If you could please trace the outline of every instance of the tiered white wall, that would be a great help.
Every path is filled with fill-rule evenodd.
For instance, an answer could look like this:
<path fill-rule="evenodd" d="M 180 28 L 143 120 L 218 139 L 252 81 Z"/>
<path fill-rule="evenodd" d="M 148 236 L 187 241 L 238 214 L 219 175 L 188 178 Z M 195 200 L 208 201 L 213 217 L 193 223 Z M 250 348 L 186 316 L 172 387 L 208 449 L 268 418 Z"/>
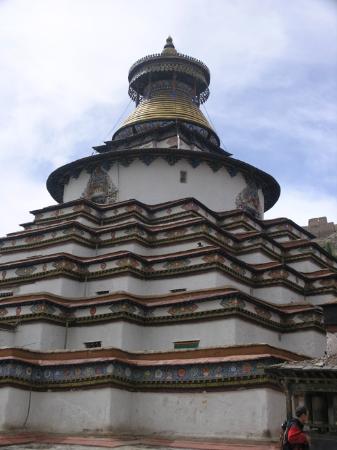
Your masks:
<path fill-rule="evenodd" d="M 201 437 L 229 437 L 259 439 L 264 438 L 277 437 L 279 432 L 279 424 L 285 419 L 285 410 L 283 394 L 267 388 L 221 392 L 169 393 L 132 393 L 112 388 L 92 389 L 80 391 L 54 392 L 34 392 L 30 393 L 16 388 L 5 387 L 0 390 L 0 430 L 17 428 L 22 431 L 24 424 L 31 430 L 68 433 L 110 431 L 115 433 L 158 434 L 172 438 L 180 436 Z"/>
<path fill-rule="evenodd" d="M 36 322 L 21 324 L 13 332 L 0 331 L 0 346 L 16 347 L 39 350 L 81 349 L 85 348 L 84 342 L 101 341 L 103 347 L 113 347 L 132 352 L 157 351 L 173 351 L 175 341 L 200 340 L 199 348 L 208 348 L 228 346 L 265 343 L 269 345 L 313 357 L 320 357 L 325 349 L 326 336 L 314 330 L 304 330 L 293 333 L 280 333 L 243 320 L 239 318 L 223 318 L 225 319 L 205 322 L 163 325 L 159 326 L 143 326 L 121 321 L 104 324 L 67 328 L 48 323 Z"/>

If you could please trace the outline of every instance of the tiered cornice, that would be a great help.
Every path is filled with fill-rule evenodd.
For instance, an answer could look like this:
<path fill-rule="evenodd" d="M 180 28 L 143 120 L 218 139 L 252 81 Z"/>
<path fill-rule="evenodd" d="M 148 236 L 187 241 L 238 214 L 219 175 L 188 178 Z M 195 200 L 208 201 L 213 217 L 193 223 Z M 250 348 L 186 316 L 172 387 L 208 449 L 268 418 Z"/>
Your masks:
<path fill-rule="evenodd" d="M 4 298 L 1 303 L 0 312 L 0 326 L 5 325 L 16 327 L 20 324 L 35 321 L 45 321 L 71 327 L 124 320 L 144 326 L 173 324 L 171 323 L 218 320 L 235 317 L 278 332 L 289 333 L 305 329 L 315 329 L 324 334 L 323 314 L 320 308 L 309 305 L 276 305 L 260 300 L 234 289 L 213 289 L 176 294 L 152 296 L 138 296 L 127 293 L 121 293 L 107 294 L 89 298 L 74 299 L 61 297 L 50 294 L 33 294 Z"/>

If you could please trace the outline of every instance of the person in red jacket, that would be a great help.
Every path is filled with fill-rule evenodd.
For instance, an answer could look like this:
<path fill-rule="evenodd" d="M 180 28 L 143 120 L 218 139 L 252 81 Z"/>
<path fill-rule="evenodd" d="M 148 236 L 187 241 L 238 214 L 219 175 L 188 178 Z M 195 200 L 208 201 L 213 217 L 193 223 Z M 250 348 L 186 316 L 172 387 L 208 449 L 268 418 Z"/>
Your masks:
<path fill-rule="evenodd" d="M 304 406 L 299 406 L 295 412 L 296 418 L 292 419 L 289 423 L 287 427 L 287 440 L 289 445 L 292 450 L 305 450 L 309 449 L 310 445 L 310 441 L 309 437 L 303 430 L 304 425 L 308 422 L 308 409 Z"/>

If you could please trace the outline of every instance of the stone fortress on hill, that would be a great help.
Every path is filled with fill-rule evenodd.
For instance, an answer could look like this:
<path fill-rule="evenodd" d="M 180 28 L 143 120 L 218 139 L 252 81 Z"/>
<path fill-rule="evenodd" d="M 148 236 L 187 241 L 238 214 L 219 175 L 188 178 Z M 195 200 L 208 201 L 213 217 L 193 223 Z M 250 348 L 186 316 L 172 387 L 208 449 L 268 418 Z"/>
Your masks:
<path fill-rule="evenodd" d="M 95 148 L 97 154 L 74 161 L 55 170 L 48 178 L 47 188 L 58 204 L 32 212 L 35 220 L 22 225 L 24 230 L 8 234 L 0 243 L 0 430 L 23 429 L 66 433 L 106 431 L 139 435 L 155 433 L 162 436 L 227 437 L 262 439 L 278 436 L 280 424 L 286 415 L 286 398 L 283 384 L 269 367 L 279 363 L 294 363 L 323 356 L 326 348 L 326 334 L 322 306 L 336 300 L 336 259 L 312 241 L 313 235 L 287 218 L 264 220 L 264 212 L 271 208 L 279 197 L 280 187 L 273 177 L 250 165 L 234 158 L 221 148 L 218 136 L 199 108 L 209 95 L 210 71 L 201 61 L 177 52 L 169 37 L 162 52 L 139 59 L 129 70 L 129 94 L 137 106 L 108 142 Z M 300 395 L 292 399 L 295 405 L 304 399 Z"/>

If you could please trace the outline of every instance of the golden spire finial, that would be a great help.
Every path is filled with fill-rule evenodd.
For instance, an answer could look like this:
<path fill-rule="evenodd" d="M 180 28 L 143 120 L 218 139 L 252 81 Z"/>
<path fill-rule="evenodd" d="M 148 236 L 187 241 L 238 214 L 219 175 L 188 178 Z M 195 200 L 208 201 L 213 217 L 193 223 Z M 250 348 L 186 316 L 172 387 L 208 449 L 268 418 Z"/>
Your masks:
<path fill-rule="evenodd" d="M 177 52 L 173 43 L 173 40 L 171 36 L 168 36 L 167 40 L 166 38 L 166 43 L 164 46 L 163 50 L 161 54 L 164 55 L 176 55 L 177 53 Z"/>

